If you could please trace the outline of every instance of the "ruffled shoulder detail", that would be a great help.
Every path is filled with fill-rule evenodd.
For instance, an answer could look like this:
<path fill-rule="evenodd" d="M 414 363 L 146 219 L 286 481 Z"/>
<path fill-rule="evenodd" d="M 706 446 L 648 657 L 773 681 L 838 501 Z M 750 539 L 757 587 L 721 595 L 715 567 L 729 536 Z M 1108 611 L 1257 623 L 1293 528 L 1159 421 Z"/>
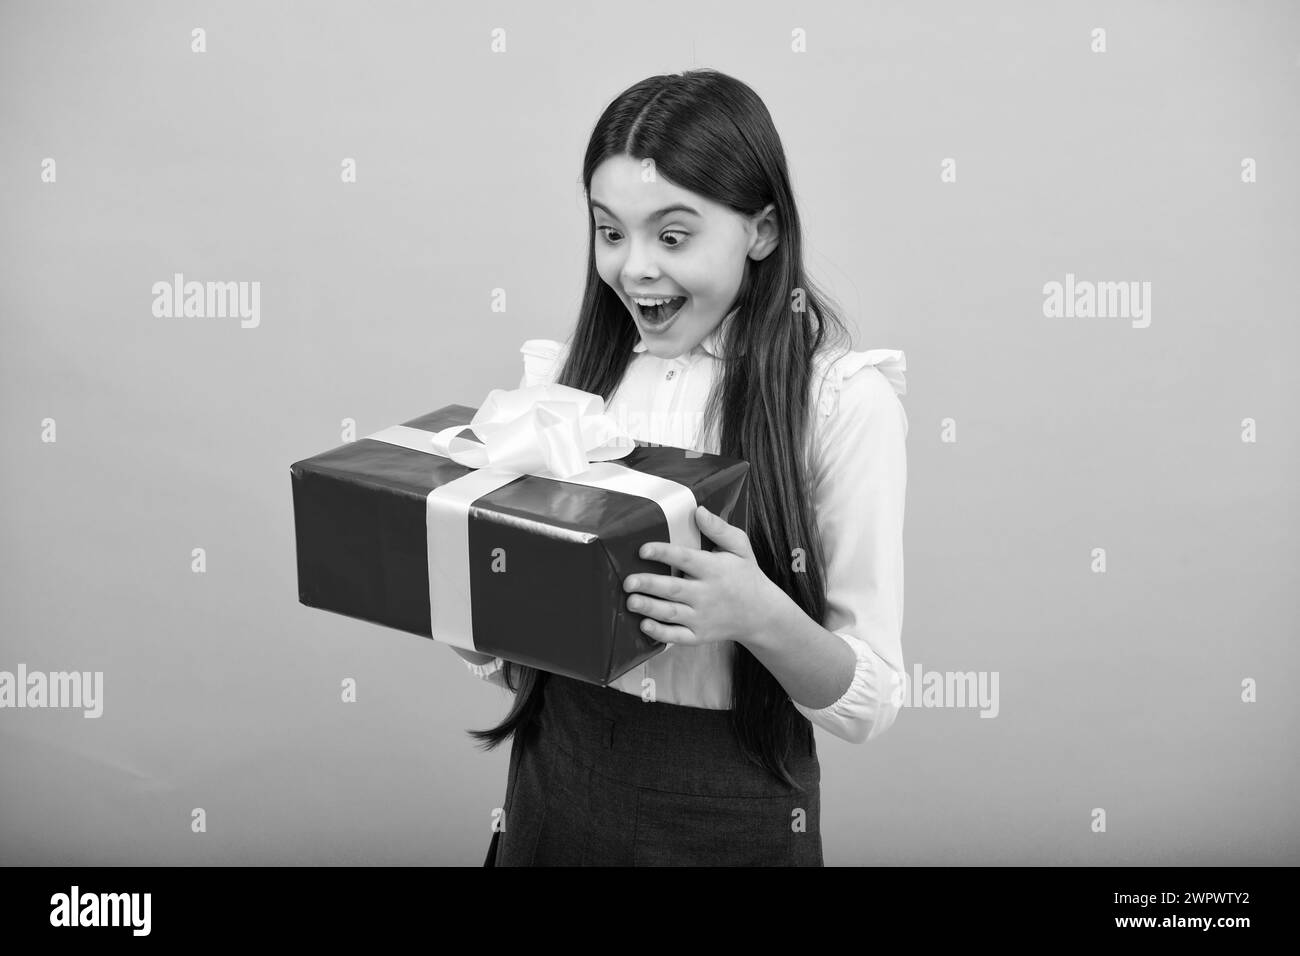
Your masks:
<path fill-rule="evenodd" d="M 560 366 L 567 355 L 569 345 L 548 339 L 532 339 L 524 342 L 519 351 L 524 357 L 525 385 L 552 384 Z"/>
<path fill-rule="evenodd" d="M 830 416 L 838 406 L 839 394 L 844 382 L 862 369 L 870 366 L 880 371 L 898 395 L 906 395 L 906 383 L 905 379 L 906 361 L 904 351 L 895 349 L 874 349 L 862 351 L 848 351 L 833 359 L 820 354 L 814 362 L 822 377 L 817 406 L 822 416 Z"/>

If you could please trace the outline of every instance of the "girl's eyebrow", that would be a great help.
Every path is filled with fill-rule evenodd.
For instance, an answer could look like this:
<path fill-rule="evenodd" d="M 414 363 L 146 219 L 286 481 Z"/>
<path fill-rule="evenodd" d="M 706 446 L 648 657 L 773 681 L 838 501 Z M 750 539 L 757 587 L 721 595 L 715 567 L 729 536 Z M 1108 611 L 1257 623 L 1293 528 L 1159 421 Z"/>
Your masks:
<path fill-rule="evenodd" d="M 702 218 L 701 213 L 686 204 L 674 204 L 652 212 L 648 218 L 651 221 L 656 220 L 673 212 L 684 212 Z M 601 210 L 614 219 L 618 219 L 608 207 L 598 201 L 592 200 L 591 206 Z"/>

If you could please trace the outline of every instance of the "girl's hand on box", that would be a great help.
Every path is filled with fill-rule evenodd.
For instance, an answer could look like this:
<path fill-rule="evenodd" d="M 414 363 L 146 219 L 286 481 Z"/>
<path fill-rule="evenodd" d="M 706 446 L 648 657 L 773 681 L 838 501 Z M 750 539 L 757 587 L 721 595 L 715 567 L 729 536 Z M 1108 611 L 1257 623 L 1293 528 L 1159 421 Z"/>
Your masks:
<path fill-rule="evenodd" d="M 640 572 L 624 579 L 628 609 L 645 616 L 641 629 L 654 639 L 665 643 L 694 645 L 729 640 L 744 644 L 758 640 L 788 596 L 764 573 L 755 558 L 746 532 L 699 506 L 695 512 L 699 530 L 722 550 L 711 552 L 663 542 L 649 542 L 640 549 L 641 558 L 662 562 L 685 573 L 686 578 Z"/>

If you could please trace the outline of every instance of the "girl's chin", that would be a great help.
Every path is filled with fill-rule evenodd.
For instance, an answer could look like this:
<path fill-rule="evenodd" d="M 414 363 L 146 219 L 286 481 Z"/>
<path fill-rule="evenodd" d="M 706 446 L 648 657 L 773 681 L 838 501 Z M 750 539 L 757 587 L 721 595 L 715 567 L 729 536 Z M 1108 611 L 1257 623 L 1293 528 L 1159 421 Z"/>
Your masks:
<path fill-rule="evenodd" d="M 680 337 L 674 330 L 669 329 L 665 331 L 648 330 L 642 327 L 642 340 L 646 345 L 648 349 L 653 351 L 661 357 L 668 357 L 667 352 L 675 352 L 679 349 L 677 343 Z"/>

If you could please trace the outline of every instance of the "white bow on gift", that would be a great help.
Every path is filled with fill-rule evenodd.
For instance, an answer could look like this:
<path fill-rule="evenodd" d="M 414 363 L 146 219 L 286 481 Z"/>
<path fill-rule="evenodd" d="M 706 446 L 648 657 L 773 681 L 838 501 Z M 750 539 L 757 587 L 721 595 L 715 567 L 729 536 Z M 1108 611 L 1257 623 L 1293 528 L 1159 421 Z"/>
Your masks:
<path fill-rule="evenodd" d="M 453 426 L 431 434 L 434 452 L 473 469 L 496 468 L 546 477 L 567 478 L 587 472 L 592 462 L 610 461 L 625 457 L 635 448 L 635 441 L 606 413 L 602 396 L 563 385 L 545 384 L 509 390 L 492 390 L 467 426 Z M 460 435 L 468 427 L 481 439 L 477 442 Z"/>
<path fill-rule="evenodd" d="M 602 396 L 563 385 L 545 384 L 510 390 L 492 390 L 468 425 L 456 425 L 434 432 L 403 425 L 391 426 L 364 437 L 447 458 L 473 470 L 434 489 L 426 497 L 426 532 L 432 637 L 467 650 L 483 650 L 474 641 L 469 560 L 469 522 L 473 503 L 526 474 L 653 500 L 665 515 L 670 543 L 698 549 L 702 543 L 694 514 L 697 503 L 690 488 L 673 480 L 623 465 L 604 464 L 627 456 L 637 445 L 606 411 Z M 460 437 L 470 427 L 481 441 Z"/>

